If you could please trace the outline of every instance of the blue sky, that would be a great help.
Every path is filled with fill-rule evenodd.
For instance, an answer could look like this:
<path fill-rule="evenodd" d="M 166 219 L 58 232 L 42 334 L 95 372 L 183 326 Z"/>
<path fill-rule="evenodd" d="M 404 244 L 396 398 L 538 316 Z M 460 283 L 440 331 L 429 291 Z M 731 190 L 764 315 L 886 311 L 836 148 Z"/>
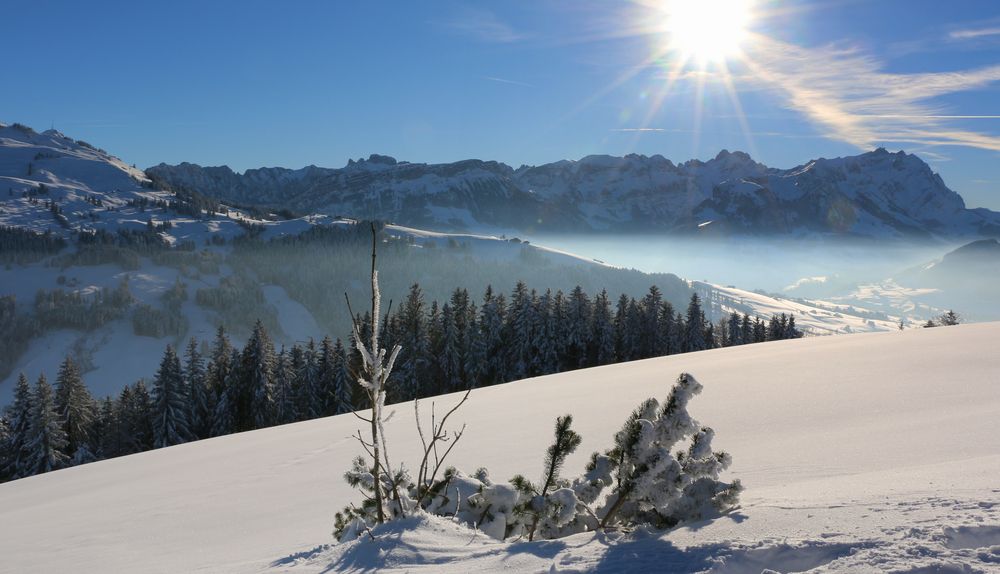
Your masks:
<path fill-rule="evenodd" d="M 609 1 L 436 2 L 81 2 L 34 0 L 7 2 L 3 10 L 5 54 L 1 61 L 0 119 L 46 129 L 52 125 L 71 136 L 92 142 L 139 166 L 186 161 L 244 169 L 261 166 L 342 166 L 349 159 L 380 153 L 411 161 L 442 162 L 470 158 L 495 159 L 516 166 L 594 154 L 657 153 L 675 161 L 713 157 L 720 149 L 742 149 L 768 165 L 788 168 L 813 158 L 853 154 L 877 145 L 914 152 L 927 160 L 970 205 L 1000 209 L 1000 37 L 1000 1 L 855 0 L 756 1 L 741 55 L 717 64 L 682 63 L 664 25 L 666 0 Z"/>

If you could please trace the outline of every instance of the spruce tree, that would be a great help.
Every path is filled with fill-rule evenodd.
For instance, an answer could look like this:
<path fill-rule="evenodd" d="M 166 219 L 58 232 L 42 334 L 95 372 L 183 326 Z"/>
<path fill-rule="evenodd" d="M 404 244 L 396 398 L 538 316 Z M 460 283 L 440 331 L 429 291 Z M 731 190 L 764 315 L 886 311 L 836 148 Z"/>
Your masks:
<path fill-rule="evenodd" d="M 101 430 L 97 445 L 99 458 L 108 459 L 125 454 L 124 432 L 121 426 L 121 418 L 120 407 L 112 397 L 105 397 L 101 404 L 98 415 L 101 422 Z"/>
<path fill-rule="evenodd" d="M 65 453 L 68 442 L 65 430 L 59 416 L 53 390 L 42 373 L 36 382 L 32 401 L 33 410 L 28 437 L 28 459 L 26 463 L 24 476 L 48 472 L 65 466 L 71 460 Z"/>
<path fill-rule="evenodd" d="M 581 368 L 595 365 L 595 363 L 590 352 L 590 341 L 594 331 L 592 324 L 594 311 L 590 299 L 578 284 L 570 293 L 567 303 L 566 320 L 566 326 L 562 330 L 565 334 L 564 350 L 560 351 L 566 355 L 565 364 L 571 368 Z"/>
<path fill-rule="evenodd" d="M 291 364 L 290 357 L 283 345 L 277 356 L 274 375 L 274 387 L 275 421 L 279 424 L 287 424 L 299 420 L 297 409 L 295 387 L 295 376 Z"/>
<path fill-rule="evenodd" d="M 65 454 L 78 464 L 95 460 L 89 434 L 96 415 L 96 404 L 85 385 L 74 361 L 68 355 L 61 365 L 57 375 L 55 393 L 55 403 L 67 438 Z"/>
<path fill-rule="evenodd" d="M 661 317 L 662 294 L 656 285 L 652 285 L 647 293 L 643 298 L 640 305 L 642 316 L 642 326 L 639 340 L 641 347 L 641 356 L 645 358 L 660 356 L 661 352 L 658 344 L 660 329 L 659 324 Z"/>
<path fill-rule="evenodd" d="M 11 478 L 17 478 L 27 476 L 31 471 L 29 463 L 30 457 L 29 447 L 31 422 L 34 410 L 32 394 L 28 381 L 23 372 L 18 377 L 14 391 L 14 401 L 9 411 L 10 419 L 10 432 L 7 465 L 5 472 Z"/>
<path fill-rule="evenodd" d="M 187 391 L 179 359 L 171 345 L 167 346 L 154 380 L 153 397 L 153 411 L 154 449 L 188 442 L 191 436 L 189 426 Z"/>
<path fill-rule="evenodd" d="M 338 338 L 334 345 L 334 395 L 336 403 L 336 409 L 335 414 L 342 414 L 354 411 L 355 407 L 349 374 L 348 375 L 346 360 L 346 353 L 342 341 Z"/>
<path fill-rule="evenodd" d="M 0 412 L 0 483 L 7 481 L 11 478 L 8 473 L 10 466 L 9 462 L 12 458 L 11 453 L 12 446 L 11 442 L 12 426 L 11 422 L 5 412 Z"/>
<path fill-rule="evenodd" d="M 151 450 L 154 446 L 154 440 L 155 436 L 153 415 L 154 411 L 152 398 L 144 379 L 140 379 L 132 386 L 129 419 L 130 432 L 136 452 Z"/>
<path fill-rule="evenodd" d="M 743 331 L 741 321 L 739 314 L 734 311 L 729 315 L 727 326 L 727 339 L 726 346 L 734 346 L 743 344 Z"/>
<path fill-rule="evenodd" d="M 243 349 L 241 357 L 241 381 L 240 398 L 236 415 L 237 432 L 267 427 L 273 424 L 274 413 L 273 383 L 275 359 L 274 347 L 262 323 L 259 319 L 255 325 L 250 337 Z"/>
<path fill-rule="evenodd" d="M 686 326 L 684 350 L 686 352 L 700 351 L 709 347 L 705 337 L 705 320 L 698 295 L 695 292 L 691 297 L 687 310 L 686 319 Z"/>
<path fill-rule="evenodd" d="M 592 333 L 590 340 L 589 365 L 606 365 L 615 361 L 615 338 L 614 325 L 611 313 L 610 301 L 606 290 L 602 290 L 594 299 L 593 309 Z"/>
<path fill-rule="evenodd" d="M 320 355 L 312 338 L 310 338 L 303 351 L 301 364 L 298 373 L 300 398 L 299 405 L 299 411 L 301 416 L 306 419 L 316 418 L 323 415 L 323 407 L 320 378 Z"/>
<path fill-rule="evenodd" d="M 201 439 L 210 437 L 211 420 L 214 408 L 214 394 L 209 385 L 207 373 L 197 339 L 192 337 L 189 341 L 185 351 L 185 363 L 184 374 L 188 399 L 189 427 L 192 437 Z"/>
<path fill-rule="evenodd" d="M 399 339 L 402 350 L 396 372 L 397 384 L 391 387 L 393 401 L 407 401 L 417 397 L 419 391 L 424 385 L 424 379 L 430 363 L 428 333 L 426 322 L 424 297 L 418 284 L 414 282 L 398 313 Z"/>
<path fill-rule="evenodd" d="M 507 344 L 509 363 L 508 377 L 513 380 L 524 378 L 529 375 L 532 363 L 534 327 L 532 296 L 524 282 L 518 281 L 510 298 L 508 313 L 507 333 L 504 337 Z"/>

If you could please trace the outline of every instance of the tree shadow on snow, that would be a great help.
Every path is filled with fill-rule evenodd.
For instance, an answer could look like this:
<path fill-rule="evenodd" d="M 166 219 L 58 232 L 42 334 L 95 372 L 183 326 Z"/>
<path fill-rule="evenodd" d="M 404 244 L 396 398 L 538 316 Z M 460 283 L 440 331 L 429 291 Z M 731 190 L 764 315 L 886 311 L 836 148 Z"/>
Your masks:
<path fill-rule="evenodd" d="M 831 544 L 808 542 L 795 546 L 784 544 L 766 547 L 748 548 L 725 542 L 707 544 L 680 549 L 660 534 L 652 533 L 636 533 L 628 538 L 609 543 L 606 550 L 593 570 L 600 573 L 635 572 L 669 572 L 679 574 L 699 572 L 734 574 L 759 574 L 767 568 L 781 572 L 809 570 L 827 564 L 850 554 L 863 545 L 851 544 Z"/>
<path fill-rule="evenodd" d="M 289 566 L 304 560 L 310 560 L 321 554 L 331 548 L 331 544 L 322 544 L 311 549 L 292 554 L 274 561 L 269 566 L 273 568 Z"/>

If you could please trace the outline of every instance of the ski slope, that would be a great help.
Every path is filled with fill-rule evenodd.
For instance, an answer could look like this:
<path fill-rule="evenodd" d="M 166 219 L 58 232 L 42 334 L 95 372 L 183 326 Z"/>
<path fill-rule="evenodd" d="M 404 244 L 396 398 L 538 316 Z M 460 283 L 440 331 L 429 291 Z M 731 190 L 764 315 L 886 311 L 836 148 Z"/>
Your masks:
<path fill-rule="evenodd" d="M 583 534 L 556 541 L 500 543 L 441 519 L 415 519 L 380 530 L 378 540 L 333 545 L 333 513 L 358 498 L 340 477 L 360 448 L 349 436 L 362 422 L 346 415 L 219 438 L 82 466 L 0 485 L 0 572 L 484 572 L 729 572 L 758 574 L 762 571 L 956 573 L 1000 571 L 1000 354 L 997 350 L 1000 322 L 956 327 L 790 340 L 659 358 L 544 377 L 477 390 L 454 418 L 470 426 L 450 461 L 469 471 L 485 465 L 497 480 L 519 473 L 538 476 L 555 416 L 571 412 L 584 443 L 566 465 L 567 477 L 581 470 L 591 450 L 606 448 L 628 412 L 644 397 L 664 397 L 679 371 L 693 372 L 706 388 L 691 404 L 691 414 L 717 431 L 715 446 L 733 454 L 732 473 L 746 484 L 742 507 L 730 516 L 665 533 Z M 414 468 L 417 444 L 411 405 L 399 405 L 387 428 L 393 459 Z M 458 399 L 453 395 L 437 398 L 439 408 Z"/>

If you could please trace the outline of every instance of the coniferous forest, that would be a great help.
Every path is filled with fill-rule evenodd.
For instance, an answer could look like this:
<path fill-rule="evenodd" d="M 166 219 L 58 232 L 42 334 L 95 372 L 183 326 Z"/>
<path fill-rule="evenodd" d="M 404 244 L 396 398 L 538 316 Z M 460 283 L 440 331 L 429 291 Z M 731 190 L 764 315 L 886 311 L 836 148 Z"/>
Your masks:
<path fill-rule="evenodd" d="M 67 357 L 57 371 L 53 385 L 43 374 L 32 384 L 22 374 L 17 381 L 13 402 L 0 417 L 0 480 L 10 480 L 65 467 L 211 437 L 348 412 L 363 404 L 355 380 L 362 364 L 352 336 L 277 348 L 263 323 L 258 320 L 243 348 L 235 347 L 221 326 L 213 341 L 189 340 L 184 349 L 166 348 L 153 379 L 125 386 L 117 397 L 93 398 L 86 388 L 79 366 Z M 720 347 L 800 337 L 793 317 L 782 315 L 765 320 L 734 314 L 714 324 L 706 320 L 699 296 L 692 295 L 686 309 L 675 309 L 654 285 L 640 300 L 623 294 L 613 301 L 605 290 L 591 296 L 578 286 L 569 292 L 536 291 L 519 281 L 508 295 L 488 288 L 477 302 L 463 289 L 456 289 L 447 301 L 428 301 L 415 283 L 401 304 L 385 313 L 381 337 L 389 347 L 401 345 L 389 402 L 397 402 L 581 368 Z M 363 339 L 373 323 L 370 314 L 355 315 Z"/>

